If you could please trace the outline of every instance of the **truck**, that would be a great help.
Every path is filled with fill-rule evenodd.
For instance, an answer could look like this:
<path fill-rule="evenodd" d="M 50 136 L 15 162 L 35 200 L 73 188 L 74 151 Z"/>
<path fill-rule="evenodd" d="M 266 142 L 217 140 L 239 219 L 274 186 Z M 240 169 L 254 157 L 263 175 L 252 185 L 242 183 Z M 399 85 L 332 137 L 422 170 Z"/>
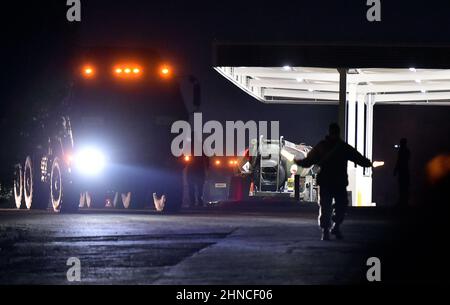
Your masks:
<path fill-rule="evenodd" d="M 161 211 L 173 212 L 181 208 L 182 194 L 182 162 L 172 155 L 170 149 L 171 136 L 170 129 L 172 122 L 188 119 L 188 113 L 179 86 L 182 76 L 175 73 L 173 68 L 153 49 L 104 48 L 81 49 L 70 61 L 68 70 L 71 75 L 66 96 L 53 111 L 41 119 L 33 119 L 21 140 L 20 155 L 14 167 L 13 191 L 16 208 L 48 208 L 56 212 L 75 211 L 82 207 L 97 207 L 112 206 L 126 208 L 155 208 L 155 203 L 159 202 L 156 208 Z"/>
<path fill-rule="evenodd" d="M 242 174 L 251 175 L 253 183 L 250 192 L 250 196 L 263 197 L 267 196 L 293 198 L 307 202 L 318 202 L 318 197 L 319 193 L 316 178 L 320 168 L 317 166 L 306 168 L 299 167 L 294 161 L 294 159 L 304 159 L 313 148 L 303 143 L 298 144 L 288 141 L 282 136 L 278 139 L 265 139 L 262 135 L 258 140 L 254 139 L 250 142 L 249 155 L 255 157 L 247 157 L 248 161 L 242 166 L 241 170 Z"/>
<path fill-rule="evenodd" d="M 304 159 L 313 148 L 303 143 L 298 144 L 288 141 L 282 137 L 278 139 L 267 139 L 261 136 L 257 139 L 251 139 L 248 148 L 238 156 L 215 156 L 210 159 L 210 169 L 206 180 L 203 197 L 206 202 L 212 203 L 230 200 L 248 200 L 252 198 L 275 197 L 289 199 L 296 199 L 306 202 L 319 202 L 319 192 L 316 177 L 320 169 L 317 165 L 310 168 L 301 168 L 295 164 L 294 159 Z"/>
<path fill-rule="evenodd" d="M 218 202 L 235 198 L 231 188 L 233 178 L 240 174 L 239 167 L 239 158 L 235 156 L 214 156 L 209 159 L 209 168 L 205 183 L 203 198 L 205 202 L 212 205 Z"/>

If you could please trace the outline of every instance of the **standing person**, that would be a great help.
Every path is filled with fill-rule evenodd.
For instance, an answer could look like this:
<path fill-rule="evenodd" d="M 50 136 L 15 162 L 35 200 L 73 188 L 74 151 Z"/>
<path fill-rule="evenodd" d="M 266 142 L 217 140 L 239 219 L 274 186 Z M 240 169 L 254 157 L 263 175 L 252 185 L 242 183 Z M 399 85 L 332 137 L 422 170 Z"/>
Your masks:
<path fill-rule="evenodd" d="M 317 177 L 317 182 L 320 187 L 320 204 L 319 224 L 322 229 L 322 240 L 329 240 L 330 229 L 333 221 L 334 223 L 331 233 L 341 240 L 343 236 L 340 230 L 340 226 L 344 220 L 346 210 L 348 205 L 347 188 L 348 183 L 347 166 L 347 162 L 351 161 L 363 167 L 372 167 L 371 161 L 363 156 L 355 149 L 343 141 L 340 137 L 340 128 L 338 124 L 334 123 L 329 126 L 329 132 L 328 136 L 314 147 L 304 159 L 295 159 L 296 164 L 302 167 L 307 168 L 315 164 L 320 165 L 320 171 Z M 335 204 L 331 204 L 334 198 Z"/>
<path fill-rule="evenodd" d="M 203 156 L 193 156 L 191 160 L 187 166 L 187 180 L 189 187 L 189 191 L 190 207 L 199 206 L 203 206 L 203 191 L 205 180 L 206 172 L 208 168 L 208 158 L 202 155 Z"/>
<path fill-rule="evenodd" d="M 409 199 L 410 178 L 409 165 L 410 155 L 410 151 L 407 146 L 407 139 L 403 137 L 400 141 L 400 145 L 398 153 L 398 156 L 394 171 L 394 176 L 398 176 L 398 189 L 399 193 L 398 206 L 401 207 L 407 207 Z"/>

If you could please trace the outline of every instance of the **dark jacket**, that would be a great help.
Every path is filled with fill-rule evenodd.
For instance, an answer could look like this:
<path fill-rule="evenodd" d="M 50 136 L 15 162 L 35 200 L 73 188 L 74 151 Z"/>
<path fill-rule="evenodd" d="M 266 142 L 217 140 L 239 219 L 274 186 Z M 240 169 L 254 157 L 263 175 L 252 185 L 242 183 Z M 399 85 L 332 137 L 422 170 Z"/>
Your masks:
<path fill-rule="evenodd" d="M 335 139 L 328 136 L 311 150 L 306 158 L 301 160 L 296 160 L 296 162 L 299 166 L 307 168 L 315 164 L 319 165 L 321 169 L 317 177 L 318 184 L 322 186 L 348 186 L 347 162 L 351 161 L 363 167 L 371 167 L 372 165 L 371 161 L 363 156 L 355 149 L 340 139 Z"/>

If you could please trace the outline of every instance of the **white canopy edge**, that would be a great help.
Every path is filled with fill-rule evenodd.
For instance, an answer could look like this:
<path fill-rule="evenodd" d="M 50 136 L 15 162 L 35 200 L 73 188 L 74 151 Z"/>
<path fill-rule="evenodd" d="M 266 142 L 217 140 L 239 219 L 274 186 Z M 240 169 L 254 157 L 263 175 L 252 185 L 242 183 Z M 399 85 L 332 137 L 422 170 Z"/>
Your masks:
<path fill-rule="evenodd" d="M 241 89 L 258 100 L 265 103 L 280 104 L 338 104 L 339 98 L 339 74 L 336 69 L 293 67 L 215 67 L 218 72 Z M 375 104 L 424 105 L 435 105 L 450 106 L 450 70 L 441 70 L 419 69 L 409 68 L 411 69 L 350 69 L 347 79 L 348 87 L 352 86 L 356 87 L 357 94 L 372 95 Z"/>

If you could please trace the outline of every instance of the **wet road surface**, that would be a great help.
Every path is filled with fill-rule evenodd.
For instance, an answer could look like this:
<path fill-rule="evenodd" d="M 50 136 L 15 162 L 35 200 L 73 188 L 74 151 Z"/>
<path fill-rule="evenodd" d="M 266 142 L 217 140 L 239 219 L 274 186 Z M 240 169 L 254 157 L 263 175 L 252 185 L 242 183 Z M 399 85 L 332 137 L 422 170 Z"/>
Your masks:
<path fill-rule="evenodd" d="M 77 257 L 81 263 L 81 284 L 331 284 L 362 283 L 366 281 L 367 259 L 372 256 L 384 256 L 384 251 L 392 242 L 392 225 L 384 216 L 368 211 L 351 212 L 344 227 L 345 240 L 324 242 L 319 240 L 320 233 L 316 220 L 316 208 L 293 211 L 213 211 L 209 209 L 186 212 L 176 215 L 160 215 L 150 212 L 115 212 L 91 211 L 78 214 L 55 214 L 46 211 L 0 210 L 0 284 L 68 284 L 66 273 L 70 266 L 65 265 L 69 257 Z"/>

